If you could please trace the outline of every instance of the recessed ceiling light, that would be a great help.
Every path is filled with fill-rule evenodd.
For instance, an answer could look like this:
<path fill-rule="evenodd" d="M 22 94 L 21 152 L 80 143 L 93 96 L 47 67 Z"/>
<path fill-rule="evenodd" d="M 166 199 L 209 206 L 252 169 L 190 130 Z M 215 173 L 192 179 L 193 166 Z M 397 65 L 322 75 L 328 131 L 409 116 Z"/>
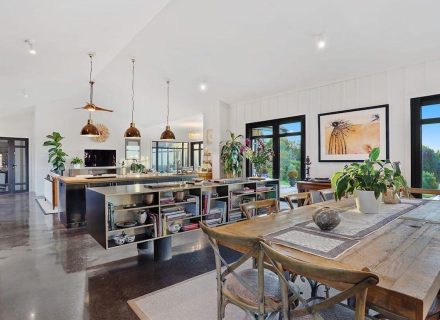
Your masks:
<path fill-rule="evenodd" d="M 318 49 L 321 50 L 325 48 L 326 46 L 326 42 L 324 38 L 323 39 L 323 35 L 319 35 L 318 38 L 317 42 L 316 44 Z"/>
<path fill-rule="evenodd" d="M 27 39 L 24 42 L 28 45 L 29 49 L 29 54 L 34 55 L 38 54 L 37 53 L 37 52 L 33 46 L 33 42 L 31 40 Z"/>
<path fill-rule="evenodd" d="M 205 82 L 201 82 L 199 86 L 199 89 L 202 91 L 206 91 L 207 89 L 207 83 Z"/>

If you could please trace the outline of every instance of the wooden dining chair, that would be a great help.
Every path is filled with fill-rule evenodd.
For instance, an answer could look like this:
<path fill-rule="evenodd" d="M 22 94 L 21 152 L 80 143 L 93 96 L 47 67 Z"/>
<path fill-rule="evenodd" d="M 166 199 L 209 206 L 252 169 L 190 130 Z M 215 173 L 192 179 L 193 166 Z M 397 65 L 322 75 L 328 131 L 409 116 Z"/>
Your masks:
<path fill-rule="evenodd" d="M 223 319 L 225 314 L 225 308 L 228 303 L 238 306 L 254 319 L 271 319 L 278 314 L 282 308 L 281 291 L 281 284 L 277 275 L 273 272 L 264 268 L 264 255 L 259 240 L 256 238 L 241 236 L 236 236 L 216 231 L 214 228 L 210 228 L 204 223 L 200 221 L 200 226 L 203 231 L 208 237 L 209 242 L 214 251 L 217 277 L 217 306 L 218 320 Z M 236 262 L 230 264 L 223 258 L 219 249 L 219 244 L 226 244 L 231 247 L 249 248 L 248 252 L 240 257 Z M 246 262 L 253 257 L 257 257 L 257 268 L 240 268 Z M 293 303 L 294 297 L 289 300 Z M 222 269 L 222 266 L 227 267 Z"/>
<path fill-rule="evenodd" d="M 295 201 L 297 204 L 297 206 L 304 206 L 309 205 L 311 200 L 310 197 L 310 193 L 308 192 L 302 192 L 298 193 L 295 193 L 284 196 L 284 198 L 288 204 L 291 210 L 295 208 Z"/>
<path fill-rule="evenodd" d="M 334 198 L 334 193 L 333 189 L 329 188 L 325 189 L 321 189 L 319 190 L 321 197 L 324 200 L 322 201 L 327 201 L 335 199 Z"/>
<path fill-rule="evenodd" d="M 327 320 L 340 319 L 348 319 L 365 320 L 367 289 L 375 285 L 380 281 L 376 275 L 368 271 L 360 271 L 328 267 L 324 265 L 305 262 L 286 255 L 272 246 L 269 242 L 262 240 L 261 244 L 268 261 L 273 265 L 282 283 L 283 319 L 312 319 L 311 315 L 315 318 Z M 340 284 L 346 289 L 327 299 L 320 298 L 312 300 L 306 300 L 297 292 L 289 284 L 284 278 L 284 270 L 288 270 L 302 276 L 328 283 Z M 297 309 L 290 310 L 290 306 L 288 302 L 288 292 L 292 292 L 294 296 L 298 298 L 300 305 Z M 354 311 L 340 302 L 352 297 L 356 297 L 356 307 Z"/>
<path fill-rule="evenodd" d="M 251 219 L 253 217 L 257 215 L 257 211 L 260 210 L 266 209 L 266 212 L 268 215 L 274 213 L 278 213 L 279 211 L 279 207 L 278 200 L 276 199 L 268 199 L 264 200 L 252 201 L 251 202 L 240 204 L 240 208 L 242 212 L 246 217 L 247 219 Z"/>

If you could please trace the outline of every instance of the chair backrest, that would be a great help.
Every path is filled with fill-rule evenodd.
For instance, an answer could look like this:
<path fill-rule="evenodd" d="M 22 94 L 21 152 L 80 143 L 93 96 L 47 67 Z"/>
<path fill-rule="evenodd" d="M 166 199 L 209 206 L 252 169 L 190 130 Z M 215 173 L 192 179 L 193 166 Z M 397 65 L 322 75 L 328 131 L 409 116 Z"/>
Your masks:
<path fill-rule="evenodd" d="M 310 193 L 308 192 L 303 192 L 299 193 L 295 193 L 284 196 L 284 198 L 288 204 L 291 209 L 294 209 L 295 207 L 294 203 L 296 202 L 296 203 L 300 202 L 301 205 L 306 206 L 304 205 L 309 205 L 311 200 L 310 197 Z"/>
<path fill-rule="evenodd" d="M 311 204 L 320 203 L 318 202 L 323 202 L 323 199 L 321 195 L 320 191 L 316 190 L 309 190 L 310 194 Z"/>
<path fill-rule="evenodd" d="M 334 193 L 333 189 L 329 188 L 327 189 L 323 189 L 319 190 L 320 193 L 322 198 L 324 201 L 333 200 L 334 198 Z"/>
<path fill-rule="evenodd" d="M 421 195 L 425 194 L 432 195 L 440 195 L 440 190 L 436 189 L 415 188 L 409 188 L 405 190 L 404 189 L 403 195 L 408 198 L 413 196 L 414 195 Z"/>
<path fill-rule="evenodd" d="M 356 320 L 361 319 L 365 319 L 365 313 L 366 295 L 368 287 L 376 285 L 380 279 L 376 275 L 368 271 L 361 271 L 328 267 L 323 265 L 313 264 L 299 260 L 284 254 L 272 246 L 269 242 L 262 240 L 261 244 L 264 252 L 272 264 L 277 270 L 278 275 L 282 276 L 284 270 L 288 270 L 293 273 L 324 283 L 330 283 L 334 284 L 338 283 L 343 284 L 347 288 L 336 295 L 309 306 L 306 301 L 304 308 L 293 311 L 297 317 L 311 313 L 314 313 L 329 307 L 346 299 L 355 296 L 356 298 Z"/>
<path fill-rule="evenodd" d="M 228 275 L 235 277 L 246 289 L 256 297 L 259 302 L 258 310 L 252 310 L 259 313 L 261 316 L 265 311 L 264 286 L 264 255 L 262 251 L 259 239 L 257 238 L 242 236 L 237 236 L 221 232 L 207 226 L 204 222 L 200 222 L 199 224 L 204 233 L 206 234 L 215 254 L 217 281 L 218 290 L 222 290 L 223 283 Z M 251 258 L 256 258 L 257 263 L 256 265 L 258 272 L 258 288 L 256 289 L 234 271 Z M 238 260 L 230 264 L 222 257 L 218 245 L 219 243 L 231 247 L 237 246 L 241 248 L 250 249 L 247 253 L 242 255 Z M 255 309 L 240 302 L 240 307 L 244 308 Z M 222 272 L 222 265 L 226 266 Z"/>
<path fill-rule="evenodd" d="M 258 213 L 256 213 L 258 209 L 267 209 L 267 214 L 278 213 L 279 211 L 278 199 L 268 199 L 264 200 L 252 201 L 250 202 L 241 204 L 240 207 L 241 210 L 246 217 L 248 219 L 252 219 L 251 218 Z"/>

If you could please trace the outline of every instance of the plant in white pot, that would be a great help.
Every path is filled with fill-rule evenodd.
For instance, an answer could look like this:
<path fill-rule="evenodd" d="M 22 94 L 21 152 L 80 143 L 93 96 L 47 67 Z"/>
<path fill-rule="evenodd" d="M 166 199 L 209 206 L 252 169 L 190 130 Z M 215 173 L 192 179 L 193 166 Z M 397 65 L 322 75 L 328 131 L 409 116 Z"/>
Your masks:
<path fill-rule="evenodd" d="M 82 159 L 78 157 L 74 157 L 71 161 L 71 165 L 72 165 L 74 169 L 80 169 L 82 164 L 83 164 L 83 160 Z"/>
<path fill-rule="evenodd" d="M 340 200 L 345 194 L 354 194 L 356 198 L 356 202 L 358 209 L 361 213 L 378 213 L 381 200 L 382 193 L 386 192 L 388 183 L 385 167 L 386 162 L 378 160 L 380 152 L 380 148 L 374 148 L 370 153 L 368 159 L 361 163 L 352 163 L 344 167 L 342 171 L 336 172 L 332 177 L 332 187 L 333 187 L 336 200 Z"/>

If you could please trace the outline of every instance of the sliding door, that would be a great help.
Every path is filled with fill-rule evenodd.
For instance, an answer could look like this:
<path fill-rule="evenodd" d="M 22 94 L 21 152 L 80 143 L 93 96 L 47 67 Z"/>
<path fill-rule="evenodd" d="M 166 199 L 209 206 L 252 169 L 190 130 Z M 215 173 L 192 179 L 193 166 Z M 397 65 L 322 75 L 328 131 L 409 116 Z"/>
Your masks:
<path fill-rule="evenodd" d="M 440 95 L 431 96 L 411 99 L 411 116 L 412 130 L 411 139 L 412 153 L 411 151 L 412 160 L 411 183 L 413 187 L 420 187 L 430 189 L 439 189 L 440 177 Z"/>
<path fill-rule="evenodd" d="M 296 182 L 304 177 L 305 171 L 305 116 L 299 116 L 287 118 L 270 120 L 261 122 L 249 123 L 246 126 L 246 137 L 251 140 L 251 144 L 254 149 L 258 148 L 258 141 L 262 141 L 266 147 L 273 149 L 274 153 L 273 161 L 267 166 L 265 176 L 280 180 L 280 194 L 282 195 L 296 190 Z M 254 169 L 251 164 L 247 160 L 246 173 L 248 177 L 255 174 Z"/>

